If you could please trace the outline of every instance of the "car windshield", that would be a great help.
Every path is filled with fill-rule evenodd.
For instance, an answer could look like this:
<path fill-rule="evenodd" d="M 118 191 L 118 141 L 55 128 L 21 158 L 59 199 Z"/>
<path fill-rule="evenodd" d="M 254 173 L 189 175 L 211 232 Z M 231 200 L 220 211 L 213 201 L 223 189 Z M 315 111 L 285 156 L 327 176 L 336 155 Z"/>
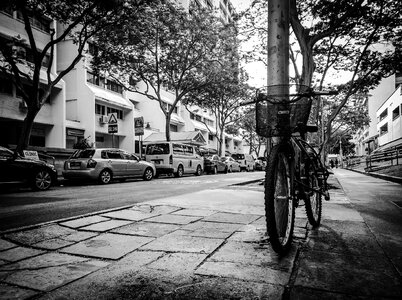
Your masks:
<path fill-rule="evenodd" d="M 236 160 L 239 160 L 244 159 L 244 154 L 232 154 L 232 158 Z"/>
<path fill-rule="evenodd" d="M 170 152 L 169 145 L 168 143 L 163 143 L 161 144 L 153 144 L 147 145 L 146 152 L 147 155 L 167 154 L 171 153 Z"/>
<path fill-rule="evenodd" d="M 83 150 L 78 150 L 70 157 L 73 158 L 92 158 L 95 153 L 95 149 L 85 149 Z"/>

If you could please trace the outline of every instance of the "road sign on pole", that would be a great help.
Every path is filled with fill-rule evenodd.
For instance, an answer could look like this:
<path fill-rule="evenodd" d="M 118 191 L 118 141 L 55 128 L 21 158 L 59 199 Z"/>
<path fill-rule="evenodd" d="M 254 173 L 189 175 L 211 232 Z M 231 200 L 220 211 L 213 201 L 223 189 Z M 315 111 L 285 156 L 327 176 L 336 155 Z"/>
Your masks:
<path fill-rule="evenodd" d="M 117 118 L 117 113 L 110 113 L 109 115 L 108 113 L 109 119 L 108 123 L 111 124 L 116 124 L 118 123 Z"/>
<path fill-rule="evenodd" d="M 134 118 L 134 123 L 135 135 L 138 136 L 144 135 L 144 118 L 142 117 L 137 117 L 139 118 Z"/>
<path fill-rule="evenodd" d="M 117 133 L 118 131 L 118 124 L 109 124 L 108 127 L 108 133 Z"/>

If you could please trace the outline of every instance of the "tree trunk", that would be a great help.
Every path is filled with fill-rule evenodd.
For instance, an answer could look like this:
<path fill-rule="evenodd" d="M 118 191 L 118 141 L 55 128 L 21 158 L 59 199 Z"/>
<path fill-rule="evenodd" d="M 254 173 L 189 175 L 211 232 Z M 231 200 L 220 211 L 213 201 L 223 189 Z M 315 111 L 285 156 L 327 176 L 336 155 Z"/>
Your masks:
<path fill-rule="evenodd" d="M 222 155 L 223 143 L 223 130 L 220 130 L 219 136 L 220 135 L 218 147 L 218 155 L 220 156 L 224 156 Z"/>
<path fill-rule="evenodd" d="M 170 141 L 171 140 L 170 133 L 170 124 L 171 116 L 168 112 L 168 114 L 166 114 L 166 120 L 165 129 L 165 133 L 166 141 Z"/>
<path fill-rule="evenodd" d="M 33 107 L 28 107 L 27 115 L 26 116 L 23 122 L 23 125 L 21 133 L 15 152 L 21 155 L 23 154 L 23 150 L 26 150 L 29 144 L 29 140 L 31 135 L 31 133 L 33 126 L 34 120 L 39 110 L 33 109 L 31 108 Z"/>

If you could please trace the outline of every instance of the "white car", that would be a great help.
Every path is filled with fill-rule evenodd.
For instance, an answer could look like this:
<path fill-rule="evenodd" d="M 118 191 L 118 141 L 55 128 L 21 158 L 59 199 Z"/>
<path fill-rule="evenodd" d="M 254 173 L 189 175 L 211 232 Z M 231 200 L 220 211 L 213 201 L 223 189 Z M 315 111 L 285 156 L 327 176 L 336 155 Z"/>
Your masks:
<path fill-rule="evenodd" d="M 227 165 L 228 171 L 229 172 L 239 172 L 241 171 L 240 164 L 231 157 L 221 157 L 221 161 L 225 163 Z"/>
<path fill-rule="evenodd" d="M 154 164 L 145 161 L 141 161 L 139 157 L 134 154 L 129 153 L 123 150 L 112 148 L 102 148 L 98 149 L 88 148 L 89 149 L 78 150 L 64 163 L 63 178 L 71 180 L 83 180 L 81 179 L 97 180 L 102 184 L 108 184 L 114 179 L 119 179 L 121 182 L 128 178 L 137 177 L 141 177 L 147 181 L 151 180 L 156 174 L 156 170 Z"/>

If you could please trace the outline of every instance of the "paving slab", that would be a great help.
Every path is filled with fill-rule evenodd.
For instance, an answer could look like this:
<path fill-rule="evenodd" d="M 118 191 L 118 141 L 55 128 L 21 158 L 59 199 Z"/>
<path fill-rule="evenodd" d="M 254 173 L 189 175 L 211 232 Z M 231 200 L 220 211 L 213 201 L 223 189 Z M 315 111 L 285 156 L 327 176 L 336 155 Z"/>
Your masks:
<path fill-rule="evenodd" d="M 68 221 L 60 223 L 60 225 L 69 227 L 74 228 L 78 228 L 101 222 L 102 222 L 110 220 L 111 219 L 97 215 L 94 216 L 92 216 L 84 217 Z"/>
<path fill-rule="evenodd" d="M 200 221 L 181 227 L 183 235 L 186 235 L 196 237 L 224 238 L 228 237 L 241 227 L 241 224 L 226 223 L 208 222 Z"/>
<path fill-rule="evenodd" d="M 171 213 L 173 214 L 191 216 L 195 216 L 204 217 L 209 216 L 215 213 L 216 213 L 216 211 L 203 209 L 181 209 L 181 210 Z"/>
<path fill-rule="evenodd" d="M 361 215 L 355 210 L 351 204 L 333 204 L 330 202 L 328 202 L 323 205 L 322 214 L 322 221 L 324 224 L 325 220 L 353 221 L 358 221 L 363 222 L 363 219 Z"/>
<path fill-rule="evenodd" d="M 154 201 L 151 202 L 153 203 L 147 203 L 134 206 L 130 209 L 137 211 L 140 211 L 144 213 L 152 214 L 153 215 L 167 214 L 183 209 L 179 206 L 167 205 L 156 204 L 158 203 Z"/>
<path fill-rule="evenodd" d="M 264 266 L 250 265 L 238 263 L 230 262 L 215 262 L 209 261 L 202 264 L 195 272 L 195 274 L 202 275 L 221 277 L 234 278 L 251 282 L 258 282 L 269 283 L 279 285 L 284 285 L 288 282 L 290 274 L 286 272 L 269 268 Z"/>
<path fill-rule="evenodd" d="M 146 266 L 149 268 L 153 268 L 156 269 L 163 270 L 174 273 L 181 273 L 179 274 L 188 273 L 193 273 L 196 268 L 207 256 L 207 254 L 193 253 L 168 253 Z"/>
<path fill-rule="evenodd" d="M 41 254 L 45 252 L 41 250 L 40 250 L 23 247 L 18 247 L 14 248 L 3 251 L 0 252 L 0 259 L 4 260 L 5 261 L 13 262 L 24 259 L 30 257 L 36 256 Z"/>
<path fill-rule="evenodd" d="M 138 221 L 155 216 L 156 216 L 160 214 L 156 212 L 154 213 L 150 213 L 136 210 L 132 209 L 126 209 L 124 210 L 116 211 L 102 214 L 102 216 L 105 216 L 110 218 L 128 220 L 134 221 Z"/>
<path fill-rule="evenodd" d="M 97 257 L 109 259 L 118 259 L 140 247 L 145 244 L 153 240 L 153 238 L 136 236 L 121 235 L 117 234 L 105 233 L 93 238 L 83 241 L 71 246 L 62 249 L 59 251 L 66 253 L 88 256 L 89 257 Z"/>
<path fill-rule="evenodd" d="M 21 270 L 10 273 L 3 280 L 3 282 L 42 291 L 49 291 L 64 285 L 70 282 L 78 279 L 108 265 L 108 262 L 91 260 L 89 261 L 81 262 L 70 264 L 49 267 L 36 270 Z"/>
<path fill-rule="evenodd" d="M 210 253 L 212 252 L 223 243 L 224 239 L 219 239 L 199 237 L 193 237 L 184 235 L 180 230 L 174 232 L 158 238 L 144 246 L 141 247 L 140 250 L 166 251 L 171 252 L 185 252 L 206 253 Z"/>
<path fill-rule="evenodd" d="M 72 233 L 61 237 L 60 238 L 67 241 L 77 242 L 85 240 L 98 235 L 100 233 L 94 232 L 88 232 L 80 231 L 76 231 Z"/>
<path fill-rule="evenodd" d="M 31 298 L 36 295 L 39 293 L 36 291 L 24 288 L 13 286 L 6 284 L 1 284 L 0 282 L 0 300 L 4 300 L 17 299 L 22 300 Z"/>
<path fill-rule="evenodd" d="M 1 251 L 17 247 L 17 245 L 6 240 L 2 239 L 0 239 L 0 251 Z"/>
<path fill-rule="evenodd" d="M 260 191 L 240 190 L 242 191 L 227 189 L 214 189 L 212 190 L 205 190 L 192 193 L 190 198 L 187 194 L 153 200 L 148 203 L 163 205 L 170 205 L 189 209 L 193 208 L 210 210 L 214 210 L 222 212 L 264 215 L 264 200 L 263 195 Z M 206 199 L 212 199 L 212 201 L 206 201 Z"/>
<path fill-rule="evenodd" d="M 114 220 L 108 220 L 110 221 L 106 221 L 98 223 L 93 224 L 88 226 L 82 227 L 81 226 L 80 230 L 94 231 L 101 232 L 105 232 L 109 230 L 124 226 L 130 224 L 132 224 L 132 221 Z"/>
<path fill-rule="evenodd" d="M 115 233 L 133 235 L 153 237 L 159 237 L 165 235 L 181 228 L 179 225 L 171 224 L 156 223 L 146 222 L 137 222 L 109 231 Z"/>
<path fill-rule="evenodd" d="M 239 263 L 245 265 L 253 265 L 281 270 L 287 272 L 291 272 L 291 271 L 296 254 L 296 247 L 293 247 L 291 252 L 285 257 L 279 257 L 272 249 L 269 244 L 247 243 L 232 241 L 226 243 L 208 258 L 207 262 L 228 262 Z"/>
<path fill-rule="evenodd" d="M 177 215 L 168 214 L 164 214 L 162 215 L 150 218 L 145 220 L 145 222 L 149 222 L 160 223 L 170 224 L 185 225 L 196 221 L 201 219 L 202 217 L 189 216 Z"/>
<path fill-rule="evenodd" d="M 23 244 L 30 245 L 49 239 L 66 235 L 73 233 L 75 230 L 61 226 L 57 224 L 48 225 L 33 229 L 16 232 L 12 233 L 8 233 L 4 235 L 7 239 Z"/>
<path fill-rule="evenodd" d="M 49 252 L 38 256 L 25 259 L 18 262 L 12 263 L 7 265 L 0 268 L 1 271 L 8 270 L 37 269 L 65 265 L 71 264 L 78 263 L 90 260 L 89 258 L 85 258 L 61 253 L 53 252 Z"/>
<path fill-rule="evenodd" d="M 299 268 L 296 275 L 295 285 L 331 292 L 376 297 L 402 297 L 400 279 L 393 266 L 382 256 L 375 257 L 358 255 L 349 255 L 346 253 L 337 253 L 314 251 L 307 251 L 302 253 L 300 257 Z"/>
<path fill-rule="evenodd" d="M 249 224 L 255 221 L 261 217 L 260 215 L 243 214 L 219 212 L 212 215 L 208 216 L 203 219 L 203 221 L 218 222 L 224 223 L 245 224 Z"/>

